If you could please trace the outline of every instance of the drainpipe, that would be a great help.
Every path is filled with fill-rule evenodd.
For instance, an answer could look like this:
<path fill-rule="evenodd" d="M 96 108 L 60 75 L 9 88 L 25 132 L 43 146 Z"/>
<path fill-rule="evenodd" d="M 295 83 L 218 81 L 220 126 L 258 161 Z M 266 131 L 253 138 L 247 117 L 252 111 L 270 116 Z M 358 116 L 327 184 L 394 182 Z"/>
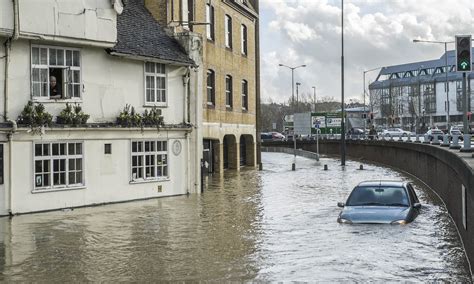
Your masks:
<path fill-rule="evenodd" d="M 183 113 L 183 123 L 188 124 L 189 122 L 189 110 L 188 106 L 189 98 L 189 91 L 190 71 L 190 67 L 187 67 L 187 69 L 185 75 L 183 75 L 184 96 Z"/>

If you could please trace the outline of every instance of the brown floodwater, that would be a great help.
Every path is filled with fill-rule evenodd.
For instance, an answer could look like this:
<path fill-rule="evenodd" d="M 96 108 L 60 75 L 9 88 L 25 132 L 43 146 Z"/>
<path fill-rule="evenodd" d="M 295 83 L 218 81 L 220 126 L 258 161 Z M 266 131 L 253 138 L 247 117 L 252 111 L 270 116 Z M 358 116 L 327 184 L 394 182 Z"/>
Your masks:
<path fill-rule="evenodd" d="M 383 225 L 341 225 L 335 221 L 341 209 L 336 206 L 338 201 L 345 201 L 352 188 L 360 181 L 372 179 L 414 179 L 388 168 L 364 163 L 365 170 L 360 171 L 358 162 L 349 161 L 343 170 L 336 159 L 324 158 L 319 162 L 297 157 L 297 171 L 291 172 L 292 156 L 278 153 L 263 153 L 264 171 L 242 169 L 240 175 L 230 171 L 221 176 L 209 176 L 204 194 L 165 198 L 64 211 L 26 215 L 0 219 L 0 281 L 53 282 L 119 281 L 151 282 L 160 280 L 267 281 L 431 281 L 472 282 L 468 263 L 455 227 L 444 206 L 430 190 L 414 180 L 417 193 L 423 205 L 421 213 L 414 222 L 405 226 Z M 323 164 L 328 164 L 329 171 L 323 171 Z"/>

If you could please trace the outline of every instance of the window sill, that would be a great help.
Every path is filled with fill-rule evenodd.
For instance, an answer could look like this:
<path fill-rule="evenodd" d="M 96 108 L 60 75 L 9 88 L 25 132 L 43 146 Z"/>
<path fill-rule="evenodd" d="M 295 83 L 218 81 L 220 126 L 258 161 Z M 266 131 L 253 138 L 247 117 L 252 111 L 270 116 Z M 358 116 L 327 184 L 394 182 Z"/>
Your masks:
<path fill-rule="evenodd" d="M 75 190 L 86 189 L 86 186 L 77 186 L 75 187 L 65 187 L 51 188 L 39 189 L 35 189 L 30 192 L 33 194 L 42 193 L 53 192 L 64 191 Z"/>
<path fill-rule="evenodd" d="M 168 108 L 168 105 L 165 103 L 154 103 L 156 104 L 150 103 L 146 103 L 142 106 L 145 107 L 150 108 L 154 107 L 161 108 Z"/>
<path fill-rule="evenodd" d="M 232 106 L 226 105 L 226 111 L 232 111 L 233 110 Z"/>
<path fill-rule="evenodd" d="M 207 42 L 210 43 L 215 44 L 215 43 L 214 39 L 208 38 L 207 37 Z"/>
<path fill-rule="evenodd" d="M 166 182 L 172 180 L 168 177 L 162 177 L 164 178 L 154 179 L 146 179 L 133 180 L 129 181 L 129 184 L 138 184 L 149 183 L 162 182 Z"/>
<path fill-rule="evenodd" d="M 83 102 L 81 98 L 76 98 L 62 99 L 58 99 L 40 98 L 33 98 L 32 100 L 33 102 L 44 103 L 81 103 Z"/>
<path fill-rule="evenodd" d="M 233 51 L 232 47 L 226 46 L 225 49 L 226 51 L 233 52 Z"/>
<path fill-rule="evenodd" d="M 207 107 L 209 109 L 215 109 L 215 105 L 213 104 L 209 104 L 208 102 Z"/>
<path fill-rule="evenodd" d="M 241 53 L 241 55 L 242 57 L 246 58 L 249 56 L 245 53 Z"/>
<path fill-rule="evenodd" d="M 242 113 L 248 113 L 248 109 L 244 108 L 242 108 Z"/>

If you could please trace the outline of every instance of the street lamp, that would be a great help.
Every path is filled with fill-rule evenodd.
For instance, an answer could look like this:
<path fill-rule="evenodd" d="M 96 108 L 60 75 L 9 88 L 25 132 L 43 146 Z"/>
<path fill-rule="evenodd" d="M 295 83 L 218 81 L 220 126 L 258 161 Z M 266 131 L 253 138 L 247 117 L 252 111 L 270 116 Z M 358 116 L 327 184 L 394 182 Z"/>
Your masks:
<path fill-rule="evenodd" d="M 384 69 L 386 67 L 377 67 L 367 70 L 363 71 L 363 96 L 364 112 L 365 116 L 366 116 L 364 120 L 364 132 L 366 128 L 367 115 L 366 110 L 366 84 L 365 79 L 366 77 L 366 73 L 380 69 Z"/>
<path fill-rule="evenodd" d="M 298 89 L 299 91 L 299 87 L 301 84 L 302 83 L 296 82 L 296 111 L 299 112 L 299 98 L 298 93 L 299 95 Z"/>
<path fill-rule="evenodd" d="M 285 65 L 280 63 L 279 66 L 282 67 L 286 67 L 290 69 L 291 69 L 292 79 L 292 98 L 293 108 L 294 106 L 295 101 L 294 98 L 294 70 L 298 68 L 305 67 L 307 66 L 305 64 L 293 67 Z"/>
<path fill-rule="evenodd" d="M 448 73 L 449 71 L 448 64 L 447 43 L 454 43 L 454 41 L 436 41 L 424 40 L 414 39 L 413 42 L 416 43 L 427 43 L 444 44 L 445 56 L 445 83 L 446 103 L 446 127 L 449 132 L 450 116 L 449 111 L 450 109 L 449 98 L 449 94 Z"/>
<path fill-rule="evenodd" d="M 288 66 L 280 63 L 279 66 L 284 67 L 291 69 L 292 75 L 292 92 L 293 110 L 293 116 L 295 112 L 294 109 L 294 70 L 301 67 L 306 67 L 306 65 L 305 64 L 293 67 Z M 296 167 L 296 140 L 294 120 L 293 121 L 293 132 L 294 150 L 294 160 L 292 166 L 292 170 L 294 171 Z"/>
<path fill-rule="evenodd" d="M 316 112 L 316 88 L 317 87 L 313 86 L 312 87 L 314 94 L 314 112 Z"/>

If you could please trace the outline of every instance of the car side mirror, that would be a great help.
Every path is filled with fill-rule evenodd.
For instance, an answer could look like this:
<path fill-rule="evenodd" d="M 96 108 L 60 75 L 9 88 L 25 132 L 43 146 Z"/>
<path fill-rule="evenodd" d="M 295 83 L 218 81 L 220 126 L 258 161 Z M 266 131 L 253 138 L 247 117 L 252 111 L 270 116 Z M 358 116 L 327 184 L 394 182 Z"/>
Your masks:
<path fill-rule="evenodd" d="M 339 202 L 338 201 L 337 206 L 343 208 L 345 205 L 345 203 L 343 202 Z"/>
<path fill-rule="evenodd" d="M 413 206 L 415 209 L 420 209 L 421 207 L 421 203 L 414 203 Z"/>

